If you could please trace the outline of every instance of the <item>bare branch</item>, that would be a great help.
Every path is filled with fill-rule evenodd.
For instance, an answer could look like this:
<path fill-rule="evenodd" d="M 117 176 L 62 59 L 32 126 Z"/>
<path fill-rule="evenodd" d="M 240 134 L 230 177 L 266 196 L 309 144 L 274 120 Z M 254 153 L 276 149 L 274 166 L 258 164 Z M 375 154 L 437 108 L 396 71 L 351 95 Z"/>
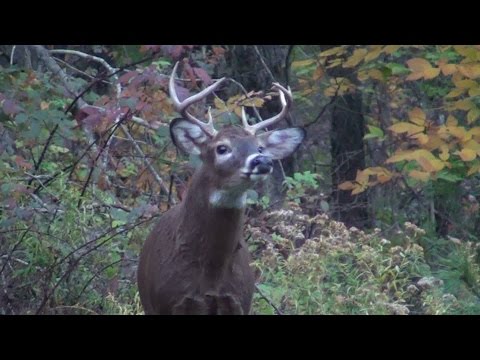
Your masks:
<path fill-rule="evenodd" d="M 274 310 L 277 314 L 278 315 L 283 315 L 283 314 L 268 297 L 267 298 L 255 283 L 255 287 L 257 291 L 260 295 Z"/>
<path fill-rule="evenodd" d="M 146 165 L 148 169 L 164 193 L 167 194 L 169 193 L 168 187 L 165 184 L 164 180 L 160 176 L 155 169 L 151 164 L 140 147 L 130 133 L 128 129 L 124 124 L 120 124 L 120 127 L 129 141 L 131 141 L 135 149 Z M 174 198 L 170 198 L 170 202 L 173 204 L 177 204 Z"/>
<path fill-rule="evenodd" d="M 276 80 L 273 74 L 265 62 L 262 55 L 261 54 L 257 46 L 255 45 L 253 46 L 256 53 L 260 60 L 260 61 L 269 75 L 271 79 L 272 82 L 276 82 Z"/>

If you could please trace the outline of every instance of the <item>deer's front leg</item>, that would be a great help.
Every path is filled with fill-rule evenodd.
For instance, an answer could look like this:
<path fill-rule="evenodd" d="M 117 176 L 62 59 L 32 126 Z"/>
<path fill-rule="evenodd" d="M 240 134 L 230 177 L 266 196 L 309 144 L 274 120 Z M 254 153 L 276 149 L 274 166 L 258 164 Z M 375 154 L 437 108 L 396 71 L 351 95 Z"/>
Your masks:
<path fill-rule="evenodd" d="M 193 295 L 187 295 L 181 300 L 173 307 L 172 314 L 177 315 L 208 315 L 208 308 L 205 302 L 205 300 L 200 297 Z"/>
<path fill-rule="evenodd" d="M 243 315 L 243 310 L 240 303 L 235 296 L 231 294 L 227 294 L 207 293 L 205 296 L 205 302 L 207 305 L 209 314 L 216 315 Z"/>

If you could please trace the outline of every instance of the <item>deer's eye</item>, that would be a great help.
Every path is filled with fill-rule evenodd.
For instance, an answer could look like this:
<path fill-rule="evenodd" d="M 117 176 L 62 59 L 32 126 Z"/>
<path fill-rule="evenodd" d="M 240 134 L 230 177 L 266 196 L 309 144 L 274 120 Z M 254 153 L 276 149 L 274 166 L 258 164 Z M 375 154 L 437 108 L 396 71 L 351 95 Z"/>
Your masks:
<path fill-rule="evenodd" d="M 224 145 L 220 145 L 218 146 L 217 146 L 216 150 L 219 155 L 221 155 L 225 154 L 231 150 L 226 146 Z"/>

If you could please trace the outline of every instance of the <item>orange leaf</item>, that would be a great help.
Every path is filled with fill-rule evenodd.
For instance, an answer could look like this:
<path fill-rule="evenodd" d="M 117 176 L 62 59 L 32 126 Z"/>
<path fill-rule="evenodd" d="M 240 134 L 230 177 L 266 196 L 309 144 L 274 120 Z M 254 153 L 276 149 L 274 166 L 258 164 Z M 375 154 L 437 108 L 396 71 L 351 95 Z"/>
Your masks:
<path fill-rule="evenodd" d="M 447 65 L 440 66 L 441 70 L 443 74 L 443 75 L 447 76 L 452 74 L 456 72 L 457 70 L 457 66 L 454 64 L 445 64 Z"/>
<path fill-rule="evenodd" d="M 422 73 L 426 70 L 427 70 L 433 67 L 432 66 L 427 60 L 420 58 L 414 58 L 407 61 L 408 68 L 409 67 L 413 72 L 417 73 L 422 72 Z"/>
<path fill-rule="evenodd" d="M 324 75 L 324 71 L 322 67 L 320 66 L 318 66 L 313 74 L 312 78 L 316 81 L 317 80 L 321 79 Z"/>
<path fill-rule="evenodd" d="M 351 190 L 355 188 L 356 186 L 353 182 L 349 181 L 347 181 L 338 185 L 338 188 L 342 190 Z"/>
<path fill-rule="evenodd" d="M 363 185 L 359 185 L 354 189 L 353 190 L 351 194 L 354 195 L 364 192 L 368 187 L 365 185 L 361 186 Z"/>
<path fill-rule="evenodd" d="M 413 170 L 409 172 L 409 176 L 415 179 L 426 182 L 427 181 L 430 179 L 430 173 L 416 170 Z"/>

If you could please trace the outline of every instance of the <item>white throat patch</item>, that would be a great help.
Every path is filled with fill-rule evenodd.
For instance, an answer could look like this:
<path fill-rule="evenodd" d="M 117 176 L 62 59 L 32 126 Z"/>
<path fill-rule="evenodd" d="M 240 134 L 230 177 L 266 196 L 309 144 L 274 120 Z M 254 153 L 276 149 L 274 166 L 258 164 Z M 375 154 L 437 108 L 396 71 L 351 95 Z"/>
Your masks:
<path fill-rule="evenodd" d="M 239 209 L 246 207 L 247 192 L 240 193 L 236 192 L 230 192 L 223 190 L 215 190 L 210 194 L 209 198 L 209 202 L 213 207 L 220 208 Z"/>

